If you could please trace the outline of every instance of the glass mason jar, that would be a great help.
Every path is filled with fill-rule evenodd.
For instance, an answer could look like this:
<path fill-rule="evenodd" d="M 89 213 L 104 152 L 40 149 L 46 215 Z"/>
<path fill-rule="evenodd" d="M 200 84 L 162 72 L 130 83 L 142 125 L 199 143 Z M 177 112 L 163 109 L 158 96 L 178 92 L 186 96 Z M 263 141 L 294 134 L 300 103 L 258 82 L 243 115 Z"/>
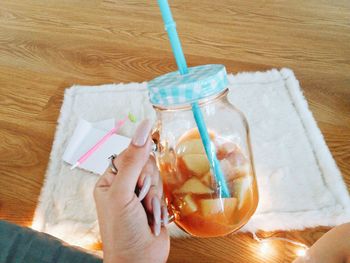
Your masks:
<path fill-rule="evenodd" d="M 156 154 L 157 163 L 163 182 L 165 199 L 171 219 L 184 231 L 194 236 L 203 237 L 210 237 L 227 235 L 243 226 L 255 212 L 258 202 L 258 193 L 250 144 L 248 124 L 243 114 L 227 100 L 228 89 L 222 85 L 227 83 L 225 67 L 218 65 L 205 65 L 213 67 L 220 66 L 216 73 L 200 72 L 204 77 L 213 83 L 212 79 L 217 79 L 217 72 L 224 72 L 224 79 L 218 87 L 214 86 L 209 93 L 202 89 L 199 95 L 193 100 L 194 95 L 188 96 L 186 100 L 182 99 L 180 103 L 174 103 L 174 98 L 170 99 L 171 104 L 166 98 L 161 105 L 156 99 L 152 100 L 153 84 L 158 86 L 155 90 L 159 93 L 159 88 L 169 88 L 169 86 L 159 86 L 159 81 L 151 83 L 150 95 L 157 117 L 152 137 L 157 147 Z M 208 159 L 202 139 L 193 115 L 192 106 L 194 102 L 198 104 L 214 150 L 229 192 L 229 196 L 223 197 L 218 184 L 218 179 L 213 168 Z M 168 96 L 179 96 L 177 92 L 172 91 Z M 186 82 L 186 86 L 189 81 L 181 79 L 176 84 Z M 203 79 L 199 77 L 199 81 L 203 87 Z M 198 74 L 194 79 L 198 82 Z"/>

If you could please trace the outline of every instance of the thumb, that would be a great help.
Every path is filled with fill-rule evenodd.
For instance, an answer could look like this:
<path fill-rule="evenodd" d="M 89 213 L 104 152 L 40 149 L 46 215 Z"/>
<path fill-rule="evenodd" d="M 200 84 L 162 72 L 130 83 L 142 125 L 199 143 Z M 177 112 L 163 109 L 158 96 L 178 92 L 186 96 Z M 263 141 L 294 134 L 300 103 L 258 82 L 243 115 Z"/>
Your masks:
<path fill-rule="evenodd" d="M 123 197 L 129 200 L 133 197 L 136 185 L 141 172 L 144 166 L 149 158 L 151 150 L 151 139 L 150 134 L 152 126 L 150 120 L 146 119 L 139 125 L 128 148 L 124 151 L 116 158 L 115 162 L 118 172 L 113 182 L 111 187 L 112 193 L 122 194 Z"/>

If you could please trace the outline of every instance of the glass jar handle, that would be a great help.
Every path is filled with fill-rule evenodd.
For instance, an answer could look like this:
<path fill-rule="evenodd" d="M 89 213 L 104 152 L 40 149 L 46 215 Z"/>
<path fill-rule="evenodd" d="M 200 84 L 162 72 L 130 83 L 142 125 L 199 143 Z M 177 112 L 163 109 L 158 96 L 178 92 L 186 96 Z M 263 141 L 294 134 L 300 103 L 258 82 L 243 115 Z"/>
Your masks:
<path fill-rule="evenodd" d="M 163 220 L 162 218 L 161 223 L 164 227 L 165 226 L 170 225 L 169 224 L 174 222 L 175 220 L 175 216 L 172 214 L 171 216 L 168 212 L 168 223 L 165 225 Z"/>
<path fill-rule="evenodd" d="M 154 154 L 156 154 L 158 151 L 158 147 L 155 141 L 156 140 L 152 140 L 152 145 L 151 149 Z"/>
<path fill-rule="evenodd" d="M 151 134 L 153 135 L 151 135 L 152 141 L 152 153 L 157 154 L 159 150 L 159 144 L 158 146 L 160 139 L 159 129 L 155 128 L 152 132 Z"/>

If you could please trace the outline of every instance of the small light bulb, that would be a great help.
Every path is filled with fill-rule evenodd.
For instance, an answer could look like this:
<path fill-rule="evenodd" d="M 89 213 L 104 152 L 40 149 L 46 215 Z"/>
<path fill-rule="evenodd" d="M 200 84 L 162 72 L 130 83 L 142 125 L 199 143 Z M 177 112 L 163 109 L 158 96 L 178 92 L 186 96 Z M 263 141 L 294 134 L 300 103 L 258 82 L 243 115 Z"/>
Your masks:
<path fill-rule="evenodd" d="M 262 254 L 266 254 L 270 252 L 271 248 L 269 244 L 266 242 L 262 242 L 260 245 L 260 251 Z"/>
<path fill-rule="evenodd" d="M 296 250 L 296 255 L 299 257 L 304 257 L 306 254 L 307 250 L 304 248 L 300 248 Z"/>
<path fill-rule="evenodd" d="M 37 221 L 33 221 L 31 225 L 29 227 L 33 229 L 33 230 L 40 231 L 41 229 L 40 230 L 40 225 Z"/>

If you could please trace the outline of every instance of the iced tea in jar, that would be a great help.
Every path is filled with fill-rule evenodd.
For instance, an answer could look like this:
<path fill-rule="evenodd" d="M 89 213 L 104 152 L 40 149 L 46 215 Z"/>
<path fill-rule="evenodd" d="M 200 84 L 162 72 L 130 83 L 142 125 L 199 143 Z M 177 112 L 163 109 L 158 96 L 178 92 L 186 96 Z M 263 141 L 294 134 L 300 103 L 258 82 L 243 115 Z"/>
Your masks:
<path fill-rule="evenodd" d="M 243 114 L 228 101 L 227 76 L 224 65 L 204 65 L 190 68 L 188 74 L 180 75 L 178 71 L 169 73 L 156 78 L 148 83 L 150 100 L 156 112 L 157 118 L 152 137 L 157 146 L 156 154 L 157 164 L 162 177 L 166 204 L 172 220 L 182 229 L 191 235 L 201 237 L 210 237 L 227 235 L 243 226 L 255 212 L 258 202 L 258 194 L 253 161 L 249 138 L 249 131 L 247 122 Z M 194 102 L 199 106 L 210 139 L 210 143 L 216 162 L 211 164 L 203 138 L 195 120 L 192 107 Z M 228 194 L 223 197 L 222 190 L 223 185 L 218 180 L 217 170 L 222 173 L 225 186 L 228 190 Z"/>

